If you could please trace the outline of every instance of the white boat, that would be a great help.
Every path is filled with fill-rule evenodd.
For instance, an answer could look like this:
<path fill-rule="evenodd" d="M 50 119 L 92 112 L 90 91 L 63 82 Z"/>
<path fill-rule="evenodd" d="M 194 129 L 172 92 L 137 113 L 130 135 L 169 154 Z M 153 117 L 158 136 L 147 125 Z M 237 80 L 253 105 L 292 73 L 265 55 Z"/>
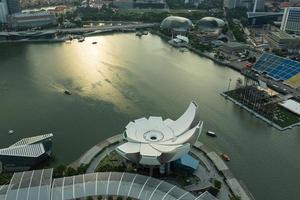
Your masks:
<path fill-rule="evenodd" d="M 207 135 L 212 137 L 216 137 L 217 136 L 215 132 L 209 131 L 207 131 Z"/>
<path fill-rule="evenodd" d="M 14 130 L 9 130 L 8 132 L 9 134 L 13 134 L 14 132 Z"/>

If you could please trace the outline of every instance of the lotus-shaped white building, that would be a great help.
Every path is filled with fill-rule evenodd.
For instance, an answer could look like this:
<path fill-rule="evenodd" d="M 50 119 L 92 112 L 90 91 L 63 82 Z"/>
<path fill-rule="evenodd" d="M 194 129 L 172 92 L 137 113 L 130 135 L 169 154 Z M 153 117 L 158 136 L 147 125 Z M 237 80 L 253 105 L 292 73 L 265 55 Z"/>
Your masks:
<path fill-rule="evenodd" d="M 193 144 L 197 141 L 202 129 L 203 123 L 196 119 L 197 104 L 195 102 L 191 102 L 189 106 L 183 115 L 175 121 L 169 119 L 163 120 L 162 117 L 157 117 L 141 118 L 129 123 L 126 127 L 126 130 L 123 135 L 126 141 L 127 142 L 117 147 L 117 152 L 125 158 L 131 161 L 139 164 L 152 166 L 165 164 L 178 159 L 185 154 L 189 152 L 191 144 Z"/>

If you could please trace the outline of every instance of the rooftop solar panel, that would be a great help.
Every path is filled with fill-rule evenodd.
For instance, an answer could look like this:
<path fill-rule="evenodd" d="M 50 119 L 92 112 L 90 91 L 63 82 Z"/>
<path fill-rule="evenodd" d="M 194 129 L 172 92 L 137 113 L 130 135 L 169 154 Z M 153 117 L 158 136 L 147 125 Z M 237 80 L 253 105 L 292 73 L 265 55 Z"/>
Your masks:
<path fill-rule="evenodd" d="M 264 53 L 259 59 L 256 63 L 253 68 L 254 70 L 259 72 L 260 73 L 265 73 L 270 77 L 275 80 L 286 80 L 300 73 L 300 62 L 295 61 L 287 58 L 280 57 L 276 55 L 267 53 Z"/>

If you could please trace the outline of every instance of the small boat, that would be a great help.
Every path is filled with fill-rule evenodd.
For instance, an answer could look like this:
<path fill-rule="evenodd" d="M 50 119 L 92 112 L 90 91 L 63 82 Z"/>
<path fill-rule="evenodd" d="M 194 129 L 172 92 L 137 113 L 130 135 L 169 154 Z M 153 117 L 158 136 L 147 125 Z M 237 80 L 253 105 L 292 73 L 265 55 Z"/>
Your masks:
<path fill-rule="evenodd" d="M 216 137 L 217 136 L 215 132 L 209 131 L 208 130 L 206 134 L 209 136 L 214 137 Z"/>
<path fill-rule="evenodd" d="M 95 42 L 92 42 L 92 44 L 97 44 L 96 40 Z"/>
<path fill-rule="evenodd" d="M 79 37 L 78 42 L 84 42 L 86 40 L 84 38 L 80 38 Z"/>
<path fill-rule="evenodd" d="M 226 161 L 230 161 L 230 157 L 228 155 L 223 153 L 224 154 L 221 154 L 222 159 Z"/>
<path fill-rule="evenodd" d="M 136 32 L 136 36 L 141 37 L 143 35 L 142 32 L 138 31 Z"/>
<path fill-rule="evenodd" d="M 144 31 L 143 30 L 142 35 L 148 35 L 148 31 Z"/>
<path fill-rule="evenodd" d="M 67 90 L 66 91 L 65 89 L 64 94 L 69 95 L 71 95 L 71 92 Z"/>
<path fill-rule="evenodd" d="M 9 134 L 13 134 L 14 132 L 14 130 L 9 130 L 8 132 Z"/>

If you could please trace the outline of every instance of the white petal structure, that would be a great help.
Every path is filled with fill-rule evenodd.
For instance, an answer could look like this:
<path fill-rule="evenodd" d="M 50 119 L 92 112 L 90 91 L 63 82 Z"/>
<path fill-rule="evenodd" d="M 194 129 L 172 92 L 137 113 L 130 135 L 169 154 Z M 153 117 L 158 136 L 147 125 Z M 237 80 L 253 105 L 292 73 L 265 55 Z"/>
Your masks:
<path fill-rule="evenodd" d="M 129 123 L 126 127 L 126 129 L 123 135 L 127 142 L 117 147 L 117 152 L 125 158 L 133 162 L 145 165 L 160 165 L 178 159 L 190 150 L 190 146 L 196 142 L 202 131 L 203 122 L 196 120 L 197 105 L 195 102 L 191 102 L 189 106 L 183 115 L 175 121 L 168 119 L 164 120 L 160 117 L 141 118 Z"/>

